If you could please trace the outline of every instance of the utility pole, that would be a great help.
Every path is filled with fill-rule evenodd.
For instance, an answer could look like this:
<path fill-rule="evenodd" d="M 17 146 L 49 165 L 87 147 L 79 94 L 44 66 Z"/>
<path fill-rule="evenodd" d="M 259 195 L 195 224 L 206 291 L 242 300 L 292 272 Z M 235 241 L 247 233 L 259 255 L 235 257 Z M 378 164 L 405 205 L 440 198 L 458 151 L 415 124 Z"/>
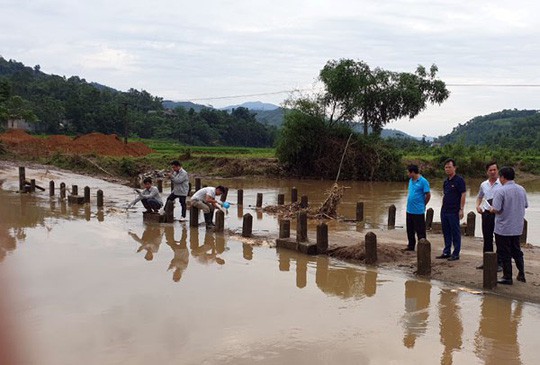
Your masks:
<path fill-rule="evenodd" d="M 127 107 L 127 101 L 123 101 L 125 102 L 122 102 L 124 108 L 123 112 L 124 122 L 124 144 L 127 144 L 128 142 L 128 126 Z"/>

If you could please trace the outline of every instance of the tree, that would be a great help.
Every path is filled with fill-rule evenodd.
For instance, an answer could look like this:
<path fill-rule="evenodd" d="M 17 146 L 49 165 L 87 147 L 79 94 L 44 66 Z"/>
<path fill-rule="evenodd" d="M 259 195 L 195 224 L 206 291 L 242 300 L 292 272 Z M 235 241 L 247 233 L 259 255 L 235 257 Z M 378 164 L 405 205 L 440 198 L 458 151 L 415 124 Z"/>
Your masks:
<path fill-rule="evenodd" d="M 379 68 L 371 69 L 366 63 L 349 59 L 329 60 L 320 72 L 319 77 L 323 84 L 324 91 L 313 98 L 301 98 L 293 101 L 293 106 L 311 115 L 324 114 L 329 126 L 341 122 L 353 122 L 358 119 L 364 123 L 364 135 L 368 135 L 370 126 L 377 135 L 381 131 L 383 126 L 392 121 L 403 117 L 414 118 L 430 104 L 440 104 L 449 97 L 449 93 L 444 82 L 435 78 L 438 71 L 437 65 L 432 65 L 428 73 L 424 66 L 418 66 L 415 73 L 393 72 Z"/>

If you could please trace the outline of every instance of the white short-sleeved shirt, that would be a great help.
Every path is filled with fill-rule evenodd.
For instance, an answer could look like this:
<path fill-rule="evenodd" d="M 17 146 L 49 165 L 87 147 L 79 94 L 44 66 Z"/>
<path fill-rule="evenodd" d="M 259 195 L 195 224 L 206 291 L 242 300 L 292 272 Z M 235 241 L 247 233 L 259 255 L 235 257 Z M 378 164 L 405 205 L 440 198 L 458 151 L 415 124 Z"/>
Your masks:
<path fill-rule="evenodd" d="M 210 196 L 215 199 L 216 195 L 215 188 L 213 187 L 206 187 L 201 189 L 194 193 L 191 199 L 196 200 L 205 201 L 207 195 Z"/>
<path fill-rule="evenodd" d="M 484 199 L 489 200 L 493 199 L 495 193 L 502 185 L 499 180 L 498 178 L 493 185 L 489 182 L 489 179 L 481 183 L 480 188 L 478 195 L 478 198 L 486 198 Z"/>

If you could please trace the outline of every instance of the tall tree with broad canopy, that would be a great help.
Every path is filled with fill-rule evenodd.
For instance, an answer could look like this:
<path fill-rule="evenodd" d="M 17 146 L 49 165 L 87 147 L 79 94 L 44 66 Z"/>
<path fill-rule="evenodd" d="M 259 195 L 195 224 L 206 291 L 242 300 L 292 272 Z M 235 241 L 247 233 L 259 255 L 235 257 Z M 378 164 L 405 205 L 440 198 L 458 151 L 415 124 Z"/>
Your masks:
<path fill-rule="evenodd" d="M 341 122 L 362 122 L 364 126 L 364 135 L 368 135 L 370 126 L 375 134 L 379 134 L 385 124 L 404 117 L 414 118 L 430 104 L 440 104 L 446 100 L 450 94 L 444 82 L 436 78 L 438 70 L 437 65 L 432 65 L 428 72 L 425 67 L 419 65 L 414 73 L 388 71 L 378 67 L 371 69 L 366 63 L 349 59 L 329 60 L 319 73 L 319 78 L 323 85 L 323 91 L 312 97 L 302 97 L 288 101 L 292 107 L 312 116 L 324 117 L 330 127 Z"/>

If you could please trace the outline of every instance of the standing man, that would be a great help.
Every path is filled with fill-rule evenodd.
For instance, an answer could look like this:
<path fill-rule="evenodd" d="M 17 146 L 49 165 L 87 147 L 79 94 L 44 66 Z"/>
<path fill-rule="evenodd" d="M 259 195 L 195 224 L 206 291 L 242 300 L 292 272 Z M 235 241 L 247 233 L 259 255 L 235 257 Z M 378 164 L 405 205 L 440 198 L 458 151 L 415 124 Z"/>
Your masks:
<path fill-rule="evenodd" d="M 189 187 L 189 180 L 188 173 L 183 169 L 181 163 L 176 160 L 171 162 L 172 170 L 168 175 L 171 180 L 171 184 L 173 188 L 171 193 L 167 199 L 168 202 L 174 203 L 175 199 L 178 198 L 180 202 L 181 206 L 181 217 L 180 221 L 186 221 L 186 197 L 188 193 Z"/>
<path fill-rule="evenodd" d="M 518 272 L 516 279 L 519 281 L 526 282 L 524 268 L 524 262 L 523 253 L 520 246 L 519 239 L 523 231 L 525 211 L 528 206 L 527 196 L 524 188 L 514 182 L 515 172 L 513 168 L 509 167 L 503 167 L 499 172 L 499 179 L 502 185 L 500 189 L 496 191 L 493 200 L 493 204 L 490 210 L 496 215 L 495 220 L 495 238 L 497 247 L 497 251 L 500 256 L 503 269 L 503 275 L 502 279 L 498 281 L 499 284 L 512 285 L 512 264 L 511 259 L 514 259 Z"/>
<path fill-rule="evenodd" d="M 409 177 L 408 194 L 406 216 L 406 224 L 408 241 L 408 245 L 405 251 L 414 251 L 416 244 L 415 233 L 419 240 L 426 237 L 425 212 L 425 208 L 431 197 L 429 182 L 419 173 L 419 169 L 417 165 L 410 165 L 407 167 Z"/>
<path fill-rule="evenodd" d="M 483 245 L 483 252 L 493 252 L 493 242 L 495 223 L 495 215 L 488 210 L 486 210 L 487 205 L 483 204 L 484 200 L 491 206 L 495 192 L 502 186 L 498 178 L 498 166 L 496 162 L 489 162 L 486 166 L 487 180 L 481 183 L 476 202 L 476 211 L 481 214 L 482 223 Z M 483 269 L 483 263 L 475 268 L 479 269 Z M 498 255 L 499 267 L 500 265 L 500 259 Z"/>
<path fill-rule="evenodd" d="M 212 222 L 213 218 L 214 209 L 219 208 L 219 204 L 215 197 L 218 196 L 225 192 L 225 187 L 221 186 L 214 187 L 206 187 L 199 190 L 195 192 L 191 198 L 191 205 L 203 211 L 205 219 L 206 227 L 208 230 L 216 225 Z"/>
<path fill-rule="evenodd" d="M 463 209 L 465 204 L 466 190 L 466 185 L 464 179 L 460 176 L 456 175 L 456 167 L 455 160 L 451 159 L 447 159 L 444 164 L 444 167 L 447 178 L 444 182 L 443 187 L 444 194 L 441 211 L 441 219 L 445 245 L 442 255 L 435 257 L 438 259 L 447 259 L 450 261 L 460 260 L 461 239 L 460 221 L 463 217 Z M 454 252 L 451 252 L 453 243 Z"/>

